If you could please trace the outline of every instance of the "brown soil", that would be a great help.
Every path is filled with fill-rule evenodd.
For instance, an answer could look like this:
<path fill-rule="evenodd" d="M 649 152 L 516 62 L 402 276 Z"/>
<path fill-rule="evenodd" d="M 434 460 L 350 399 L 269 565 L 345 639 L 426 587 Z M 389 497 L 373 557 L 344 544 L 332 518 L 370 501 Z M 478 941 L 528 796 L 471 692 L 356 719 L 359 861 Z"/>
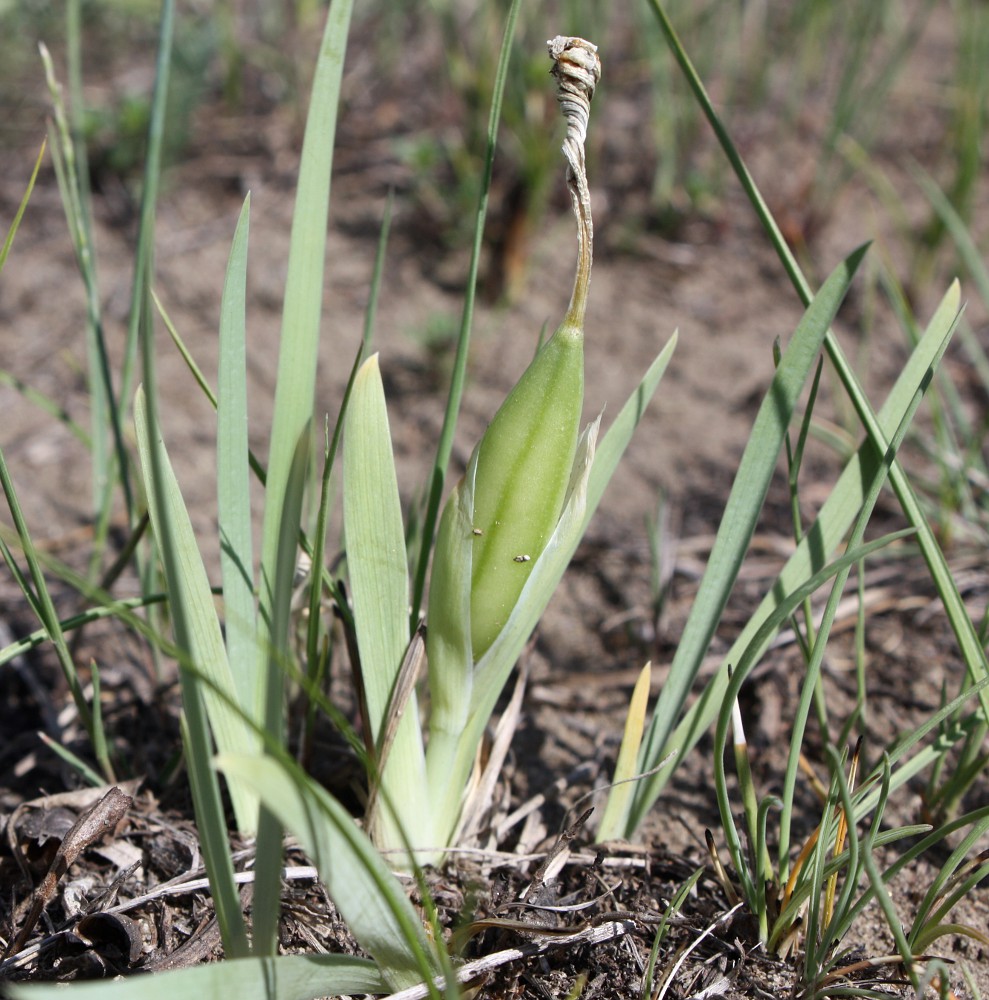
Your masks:
<path fill-rule="evenodd" d="M 508 852 L 546 851 L 581 809 L 577 801 L 611 774 L 633 678 L 647 658 L 658 664 L 654 694 L 674 650 L 772 364 L 773 339 L 791 333 L 802 311 L 750 209 L 733 184 L 665 229 L 647 197 L 656 157 L 648 136 L 649 93 L 639 68 L 622 69 L 622 31 L 604 55 L 606 108 L 591 122 L 597 244 L 588 317 L 586 415 L 613 414 L 675 328 L 681 339 L 668 374 L 528 654 L 530 683 L 504 784 L 504 815 L 542 793 L 548 799 L 494 845 Z M 458 322 L 467 254 L 446 248 L 412 171 L 396 155 L 396 138 L 435 134 L 458 120 L 460 104 L 440 87 L 410 110 L 399 105 L 414 73 L 439 61 L 436 38 L 426 30 L 415 59 L 379 73 L 372 23 L 359 24 L 351 54 L 333 187 L 319 407 L 335 414 L 361 332 L 377 232 L 389 188 L 396 190 L 395 219 L 375 333 L 388 393 L 401 487 L 410 502 L 423 482 L 440 426 L 450 343 L 430 341 L 429 332 Z M 576 931 L 619 919 L 621 935 L 601 944 L 569 943 L 491 973 L 481 996 L 565 996 L 584 975 L 586 997 L 636 997 L 658 914 L 697 865 L 708 866 L 659 956 L 661 970 L 712 926 L 672 980 L 669 996 L 762 996 L 791 990 L 798 969 L 759 952 L 744 913 L 724 918 L 731 906 L 710 867 L 702 832 L 711 827 L 724 855 L 707 741 L 685 759 L 635 844 L 576 854 L 557 892 L 599 896 L 602 883 L 620 888 L 568 923 Z M 27 943 L 46 947 L 22 974 L 65 978 L 185 964 L 218 954 L 208 894 L 161 897 L 129 910 L 99 939 L 83 934 L 68 890 L 79 883 L 90 901 L 107 887 L 123 902 L 198 865 L 187 795 L 171 771 L 177 739 L 178 691 L 156 679 L 147 651 L 112 625 L 88 630 L 78 663 L 99 660 L 110 731 L 121 760 L 146 780 L 111 852 L 86 851 Z M 209 379 L 215 376 L 219 295 L 230 239 L 245 190 L 252 194 L 249 332 L 253 447 L 266 454 L 299 133 L 294 107 L 266 100 L 259 85 L 236 115 L 212 98 L 198 107 L 184 156 L 168 173 L 158 212 L 155 290 Z M 0 366 L 85 424 L 84 304 L 53 173 L 46 163 L 0 284 Z M 468 388 L 454 455 L 457 468 L 528 360 L 539 328 L 561 316 L 571 289 L 573 235 L 560 182 L 545 215 L 523 243 L 493 239 L 486 264 L 488 287 L 497 291 L 506 275 L 524 275 L 512 298 L 490 297 L 478 306 Z M 869 705 L 865 755 L 871 764 L 892 735 L 918 725 L 958 681 L 961 661 L 922 564 L 906 562 L 881 584 L 865 631 Z M 807 184 L 822 129 L 822 109 L 809 106 L 797 132 L 782 132 L 772 99 L 754 113 L 741 106 L 731 124 L 752 171 L 820 278 L 865 238 L 899 263 L 908 255 L 863 180 L 853 179 L 816 213 Z M 41 414 L 15 387 L 3 386 L 1 444 L 35 537 L 60 558 L 83 566 L 89 537 L 87 452 L 61 424 Z M 78 784 L 36 736 L 39 729 L 70 741 L 79 733 L 55 665 L 42 650 L 6 667 L 0 677 L 2 811 Z M 948 19 L 933 19 L 894 95 L 876 161 L 897 187 L 909 217 L 922 221 L 925 209 L 905 166 L 914 157 L 936 174 L 943 129 L 934 97 L 954 48 Z M 167 441 L 210 562 L 214 560 L 213 414 L 163 331 L 158 361 Z M 745 692 L 744 710 L 759 788 L 778 789 L 802 660 L 793 641 L 775 646 Z M 135 216 L 132 175 L 98 174 L 94 211 L 104 313 L 114 350 L 121 349 L 129 302 Z M 877 405 L 908 350 L 889 312 L 874 308 L 861 281 L 842 311 L 838 334 Z M 772 489 L 754 550 L 710 653 L 725 651 L 780 566 L 790 535 L 784 476 Z M 490 914 L 533 870 L 506 858 L 500 868 L 459 864 L 433 884 L 442 916 L 454 922 Z M 42 133 L 45 92 L 37 74 L 20 81 L 0 165 L 0 207 L 11 219 Z M 346 934 L 319 888 L 301 879 L 288 890 L 283 942 L 297 948 L 346 946 Z M 3 937 L 15 936 L 31 893 L 14 861 L 66 831 L 29 835 L 12 824 L 0 871 Z M 844 720 L 855 698 L 853 610 L 837 628 L 824 680 L 834 719 Z M 984 548 L 963 538 L 949 553 L 976 621 L 989 591 Z M 669 513 L 663 559 L 672 576 L 661 608 L 652 597 L 646 522 L 663 497 Z M 852 929 L 842 965 L 894 952 L 881 918 L 870 910 Z M 931 948 L 966 969 L 989 996 L 989 949 L 962 938 L 945 938 Z M 808 510 L 825 496 L 839 466 L 823 447 L 812 445 L 802 488 Z M 906 924 L 943 858 L 911 866 L 892 888 Z M 36 626 L 9 576 L 0 577 L 0 627 L 18 637 Z M 986 401 L 954 348 L 945 362 L 973 415 L 986 417 Z M 512 231 L 513 176 L 496 173 L 492 233 Z M 539 938 L 539 933 L 489 929 L 472 940 L 473 956 Z M 955 918 L 985 930 L 989 899 L 984 886 L 962 901 Z M 151 65 L 135 54 L 97 74 L 105 90 Z M 892 995 L 905 995 L 895 964 L 855 974 Z M 916 784 L 891 806 L 894 822 L 917 822 L 923 788 Z M 925 319 L 947 283 L 942 276 L 913 291 L 918 316 Z M 801 795 L 796 835 L 808 836 L 817 822 L 810 790 Z M 901 525 L 890 496 L 876 514 L 884 528 Z M 965 803 L 973 808 L 989 799 L 985 776 Z M 986 342 L 985 316 L 973 302 L 968 319 Z M 77 607 L 71 592 L 56 591 L 63 614 Z M 972 996 L 960 973 L 951 982 L 958 996 Z M 807 747 L 813 767 L 824 770 L 819 746 Z M 698 160 L 711 159 L 705 140 L 698 140 Z"/>

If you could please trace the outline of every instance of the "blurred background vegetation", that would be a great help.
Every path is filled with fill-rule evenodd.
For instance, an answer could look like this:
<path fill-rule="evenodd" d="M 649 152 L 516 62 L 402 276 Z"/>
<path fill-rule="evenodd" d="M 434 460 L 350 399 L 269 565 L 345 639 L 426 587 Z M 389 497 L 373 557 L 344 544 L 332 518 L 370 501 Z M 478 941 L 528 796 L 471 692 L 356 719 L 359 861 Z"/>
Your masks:
<path fill-rule="evenodd" d="M 989 3 L 973 0 L 668 0 L 664 7 L 801 265 L 818 281 L 815 262 L 868 236 L 878 242 L 867 268 L 871 290 L 912 305 L 949 277 L 971 278 L 979 301 L 959 337 L 977 385 L 989 386 L 983 306 L 989 293 L 982 249 L 988 223 L 976 214 L 984 202 L 989 50 Z M 657 26 L 649 1 L 547 0 L 525 4 L 517 27 L 490 200 L 480 287 L 488 302 L 515 302 L 526 288 L 536 233 L 569 213 L 556 143 L 546 141 L 547 132 L 563 133 L 546 75 L 545 39 L 562 32 L 593 38 L 607 57 L 588 145 L 598 251 L 680 264 L 680 244 L 715 242 L 730 222 L 725 203 L 738 192 L 734 179 Z M 334 199 L 333 224 L 375 237 L 388 192 L 397 194 L 395 226 L 413 244 L 425 276 L 440 286 L 460 287 L 477 202 L 493 76 L 508 0 L 369 0 L 357 7 L 347 59 L 336 163 L 338 183 L 353 177 L 360 197 Z M 180 5 L 165 134 L 165 185 L 195 182 L 242 196 L 260 174 L 290 191 L 324 5 L 313 0 L 274 3 L 261 0 L 194 1 Z M 83 94 L 77 116 L 92 186 L 105 222 L 135 225 L 150 99 L 159 5 L 149 0 L 87 0 L 81 4 L 82 66 L 70 65 L 65 5 L 51 0 L 0 0 L 0 211 L 12 216 L 51 107 L 37 46 L 47 44 L 67 92 Z M 984 422 L 956 407 L 939 442 L 926 446 L 933 457 L 946 448 L 983 468 Z M 453 316 L 440 313 L 413 333 L 439 360 L 456 333 Z M 942 463 L 936 487 L 953 508 L 974 510 L 968 488 Z M 834 230 L 864 219 L 854 233 Z"/>
<path fill-rule="evenodd" d="M 778 192 L 781 225 L 792 245 L 801 251 L 813 240 L 854 173 L 866 176 L 909 238 L 912 280 L 926 281 L 946 226 L 933 209 L 920 221 L 895 202 L 903 196 L 879 152 L 909 136 L 908 155 L 929 170 L 964 223 L 970 222 L 982 178 L 989 57 L 989 7 L 979 0 L 670 0 L 665 8 L 745 155 L 784 157 L 791 165 L 791 189 Z M 492 251 L 486 282 L 488 296 L 516 295 L 524 282 L 530 237 L 552 200 L 566 196 L 550 183 L 557 169 L 557 151 L 545 141 L 546 129 L 558 127 L 546 76 L 545 39 L 559 32 L 595 38 L 609 57 L 590 145 L 591 175 L 608 196 L 601 216 L 605 242 L 633 249 L 643 231 L 674 237 L 687 220 L 717 221 L 727 169 L 665 46 L 647 2 L 616 4 L 602 0 L 549 0 L 523 7 L 503 115 L 489 240 Z M 463 246 L 473 223 L 493 73 L 507 6 L 506 0 L 373 0 L 359 7 L 348 65 L 346 132 L 391 162 L 381 182 L 412 193 L 419 235 L 441 247 Z M 228 2 L 184 4 L 178 24 L 167 135 L 166 163 L 194 154 L 196 141 L 230 139 L 235 118 L 255 131 L 260 114 L 288 113 L 298 134 L 323 7 L 313 0 L 288 3 Z M 136 184 L 147 117 L 157 5 L 146 0 L 91 0 L 83 5 L 85 105 L 82 116 L 94 188 Z M 43 39 L 58 59 L 65 35 L 63 4 L 38 0 L 8 0 L 0 5 L 0 134 L 4 151 L 36 146 L 47 104 L 36 46 Z M 916 43 L 923 32 L 931 32 L 945 59 L 936 67 L 915 62 Z M 414 109 L 394 102 L 411 88 L 418 96 Z"/>

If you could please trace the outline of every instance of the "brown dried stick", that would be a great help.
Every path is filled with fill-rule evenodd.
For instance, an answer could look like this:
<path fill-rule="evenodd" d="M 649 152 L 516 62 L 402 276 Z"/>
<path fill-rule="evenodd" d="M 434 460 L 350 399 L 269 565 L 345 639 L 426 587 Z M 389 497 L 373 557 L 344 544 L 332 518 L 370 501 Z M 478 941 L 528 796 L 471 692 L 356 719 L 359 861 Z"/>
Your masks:
<path fill-rule="evenodd" d="M 119 788 L 114 786 L 80 817 L 65 835 L 45 878 L 35 891 L 33 904 L 23 926 L 12 943 L 7 946 L 1 960 L 17 954 L 23 947 L 45 908 L 53 897 L 59 880 L 85 849 L 115 827 L 125 815 L 134 800 Z"/>

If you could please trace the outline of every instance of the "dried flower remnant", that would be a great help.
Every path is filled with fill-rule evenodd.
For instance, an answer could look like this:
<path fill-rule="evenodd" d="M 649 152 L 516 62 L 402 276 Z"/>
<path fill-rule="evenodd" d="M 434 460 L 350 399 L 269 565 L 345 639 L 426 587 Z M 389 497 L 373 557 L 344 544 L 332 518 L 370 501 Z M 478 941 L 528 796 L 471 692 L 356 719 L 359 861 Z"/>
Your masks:
<path fill-rule="evenodd" d="M 567 319 L 582 326 L 592 262 L 593 227 L 590 198 L 585 165 L 585 147 L 591 100 L 601 76 L 601 62 L 595 45 L 578 37 L 557 36 L 546 43 L 554 64 L 551 71 L 558 81 L 558 101 L 568 126 L 562 150 L 568 162 L 567 182 L 578 226 L 578 258 L 577 275 Z"/>

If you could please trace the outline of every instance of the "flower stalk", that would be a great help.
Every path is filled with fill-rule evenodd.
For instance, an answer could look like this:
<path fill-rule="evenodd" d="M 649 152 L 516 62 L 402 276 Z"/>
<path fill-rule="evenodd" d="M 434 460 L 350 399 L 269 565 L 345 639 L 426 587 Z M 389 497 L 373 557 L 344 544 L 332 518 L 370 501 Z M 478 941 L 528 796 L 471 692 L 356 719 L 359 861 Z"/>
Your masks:
<path fill-rule="evenodd" d="M 439 525 L 430 589 L 427 646 L 432 703 L 427 767 L 431 788 L 444 804 L 442 824 L 452 831 L 459 805 L 458 775 L 450 775 L 451 759 L 463 759 L 460 745 L 475 706 L 472 699 L 475 668 L 504 629 L 534 568 L 557 527 L 571 481 L 584 402 L 583 326 L 591 273 L 593 229 L 584 154 L 590 102 L 602 71 L 595 45 L 578 38 L 560 36 L 547 43 L 567 128 L 563 149 L 567 164 L 567 182 L 578 229 L 577 270 L 570 303 L 561 325 L 539 351 L 495 415 L 475 449 L 466 472 L 448 500 Z"/>

